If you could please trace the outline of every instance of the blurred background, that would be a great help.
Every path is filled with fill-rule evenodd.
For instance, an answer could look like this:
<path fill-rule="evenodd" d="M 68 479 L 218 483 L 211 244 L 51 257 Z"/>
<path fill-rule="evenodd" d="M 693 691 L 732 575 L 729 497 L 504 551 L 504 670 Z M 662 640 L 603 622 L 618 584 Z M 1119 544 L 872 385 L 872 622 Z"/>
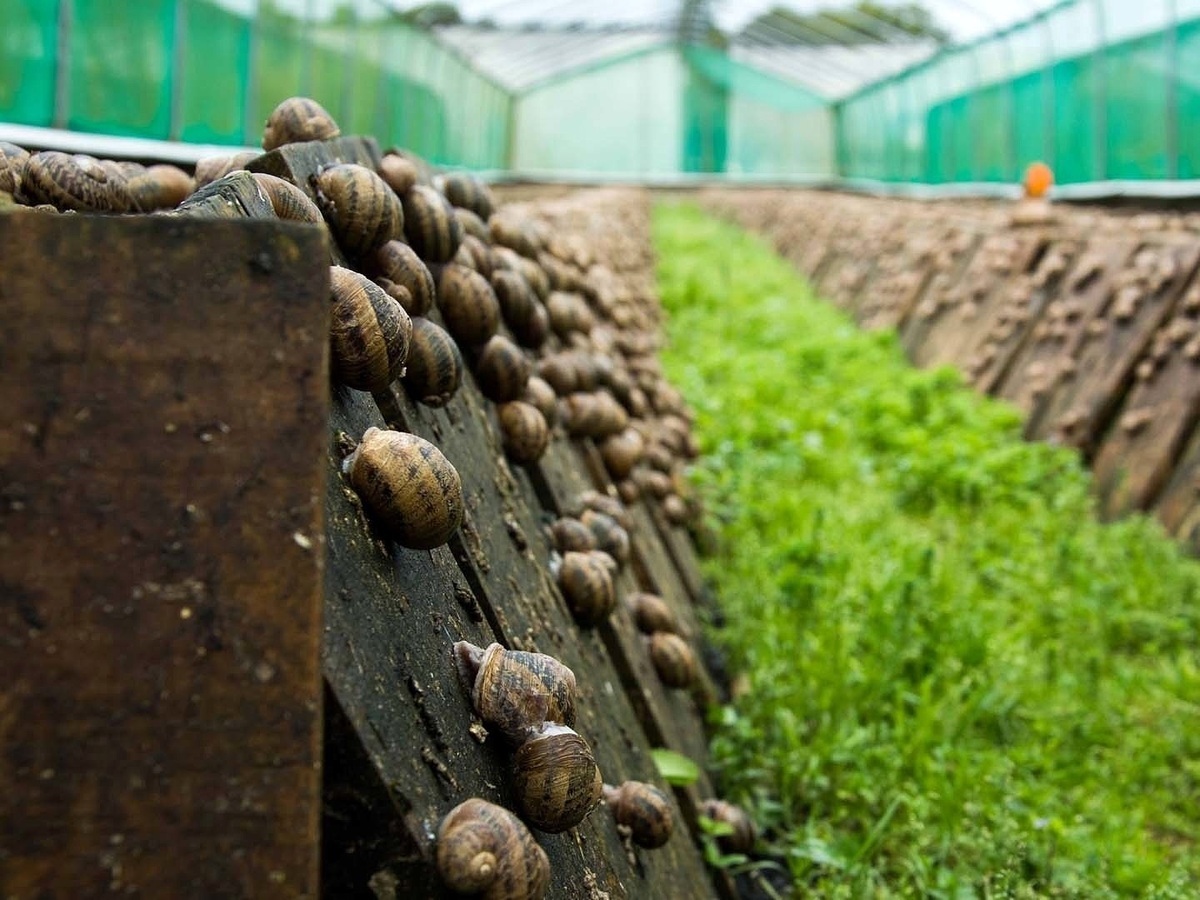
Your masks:
<path fill-rule="evenodd" d="M 1195 177 L 1200 156 L 1200 0 L 923 0 L 913 3 L 614 0 L 469 0 L 421 5 L 372 0 L 0 0 L 0 124 L 24 126 L 212 145 L 256 146 L 267 114 L 281 98 L 312 95 L 336 117 L 345 133 L 374 134 L 383 145 L 409 148 L 436 164 L 528 179 L 667 181 L 707 180 L 989 186 L 1014 184 L 1031 160 L 1051 165 L 1061 186 L 1137 180 L 1150 190 Z"/>

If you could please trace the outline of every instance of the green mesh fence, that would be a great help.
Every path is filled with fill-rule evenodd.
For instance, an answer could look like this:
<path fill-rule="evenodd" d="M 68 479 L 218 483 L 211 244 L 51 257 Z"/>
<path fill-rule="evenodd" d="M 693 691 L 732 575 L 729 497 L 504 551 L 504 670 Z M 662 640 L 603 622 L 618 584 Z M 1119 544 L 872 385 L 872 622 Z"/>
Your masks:
<path fill-rule="evenodd" d="M 0 85 L 0 118 L 25 125 L 47 126 L 53 123 L 56 84 L 58 3 L 41 3 L 24 0 L 0 0 Z"/>
<path fill-rule="evenodd" d="M 242 144 L 246 120 L 246 91 L 253 34 L 250 21 L 206 0 L 186 0 L 184 7 L 182 93 L 182 123 L 179 136 L 187 142 Z M 223 62 L 215 67 L 214 60 Z"/>

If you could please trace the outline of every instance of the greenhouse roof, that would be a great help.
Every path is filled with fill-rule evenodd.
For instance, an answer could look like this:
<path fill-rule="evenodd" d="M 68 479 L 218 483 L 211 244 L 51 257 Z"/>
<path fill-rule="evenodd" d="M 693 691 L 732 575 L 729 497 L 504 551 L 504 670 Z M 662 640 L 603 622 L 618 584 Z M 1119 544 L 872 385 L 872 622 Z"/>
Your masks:
<path fill-rule="evenodd" d="M 872 83 L 886 78 L 937 53 L 940 45 L 930 41 L 916 41 L 907 43 L 848 46 L 798 46 L 734 43 L 729 50 L 732 59 L 797 84 L 816 94 L 831 100 L 841 99 Z"/>

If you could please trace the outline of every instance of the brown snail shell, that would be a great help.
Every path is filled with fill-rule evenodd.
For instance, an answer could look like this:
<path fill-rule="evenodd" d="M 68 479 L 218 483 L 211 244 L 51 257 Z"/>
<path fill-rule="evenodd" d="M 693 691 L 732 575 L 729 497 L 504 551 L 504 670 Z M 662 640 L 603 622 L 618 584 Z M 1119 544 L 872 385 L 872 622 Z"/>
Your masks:
<path fill-rule="evenodd" d="M 550 431 L 545 419 L 535 407 L 522 401 L 512 401 L 498 405 L 497 412 L 500 425 L 503 447 L 509 459 L 520 465 L 532 463 L 543 455 L 549 443 Z"/>
<path fill-rule="evenodd" d="M 269 116 L 265 125 L 262 146 L 266 152 L 290 143 L 330 139 L 340 136 L 340 129 L 330 114 L 316 101 L 306 97 L 291 97 L 279 103 Z"/>
<path fill-rule="evenodd" d="M 405 230 L 409 243 L 422 259 L 434 263 L 446 263 L 453 259 L 463 238 L 462 228 L 449 202 L 435 188 L 418 184 L 400 196 L 404 208 Z"/>
<path fill-rule="evenodd" d="M 413 332 L 407 363 L 407 370 L 402 380 L 407 393 L 419 403 L 433 407 L 443 407 L 457 391 L 461 382 L 464 365 L 461 353 L 455 341 L 444 329 L 427 319 L 413 318 Z"/>
<path fill-rule="evenodd" d="M 537 262 L 546 273 L 553 291 L 565 291 L 570 292 L 578 290 L 581 285 L 580 277 L 576 270 L 547 251 L 543 251 L 537 255 Z"/>
<path fill-rule="evenodd" d="M 490 232 L 486 223 L 482 218 L 470 210 L 456 207 L 455 214 L 463 228 L 464 234 L 476 237 L 486 248 L 490 241 Z M 489 259 L 489 269 L 492 265 L 490 247 L 488 251 Z"/>
<path fill-rule="evenodd" d="M 692 684 L 697 674 L 697 665 L 694 654 L 686 641 L 676 633 L 658 632 L 651 635 L 649 641 L 650 656 L 661 681 L 670 688 L 685 688 Z"/>
<path fill-rule="evenodd" d="M 733 833 L 718 837 L 718 844 L 724 853 L 749 853 L 753 851 L 757 835 L 757 829 L 752 819 L 739 807 L 719 799 L 708 799 L 701 804 L 700 814 L 716 822 L 726 824 L 733 828 Z"/>
<path fill-rule="evenodd" d="M 71 155 L 57 151 L 41 151 L 30 156 L 25 162 L 21 183 L 22 191 L 26 198 L 36 204 L 45 203 L 62 210 L 123 213 L 135 210 L 134 200 L 118 170 L 104 165 L 98 160 L 86 155 Z"/>
<path fill-rule="evenodd" d="M 127 188 L 134 200 L 136 208 L 145 212 L 176 207 L 195 191 L 195 180 L 180 168 L 166 164 L 150 166 L 142 173 L 134 175 L 127 180 Z"/>
<path fill-rule="evenodd" d="M 595 625 L 608 616 L 616 606 L 616 595 L 610 568 L 596 551 L 582 552 L 569 551 L 564 554 L 558 574 L 558 584 L 572 614 L 578 623 L 585 626 Z"/>
<path fill-rule="evenodd" d="M 420 182 L 420 171 L 413 161 L 397 153 L 388 153 L 382 157 L 380 164 L 377 169 L 378 173 L 397 195 L 401 196 L 408 193 L 414 186 Z"/>
<path fill-rule="evenodd" d="M 625 602 L 632 614 L 636 625 L 641 632 L 648 634 L 658 632 L 679 633 L 678 622 L 673 612 L 662 598 L 654 594 L 642 592 L 628 596 Z"/>
<path fill-rule="evenodd" d="M 605 802 L 612 810 L 616 822 L 631 829 L 633 842 L 645 848 L 652 849 L 665 845 L 672 835 L 674 822 L 671 803 L 666 794 L 654 785 L 636 781 L 627 781 L 618 786 L 603 785 L 603 795 Z"/>
<path fill-rule="evenodd" d="M 405 288 L 410 296 L 411 306 L 405 306 L 411 316 L 423 316 L 432 308 L 435 295 L 435 287 L 432 274 L 413 248 L 398 240 L 390 240 L 382 245 L 375 254 L 374 269 L 380 277 Z"/>
<path fill-rule="evenodd" d="M 674 458 L 672 452 L 667 448 L 661 444 L 655 443 L 646 448 L 644 456 L 645 460 L 649 466 L 662 472 L 669 474 L 674 464 Z"/>
<path fill-rule="evenodd" d="M 488 248 L 478 239 L 472 235 L 465 234 L 453 261 L 473 269 L 485 277 L 490 279 L 492 272 L 491 256 Z"/>
<path fill-rule="evenodd" d="M 573 354 L 557 353 L 540 360 L 537 366 L 537 375 L 548 383 L 558 396 L 564 397 L 578 390 L 580 385 L 580 373 Z"/>
<path fill-rule="evenodd" d="M 629 512 L 619 499 L 593 490 L 583 491 L 578 497 L 577 502 L 582 509 L 591 509 L 606 514 L 614 519 L 628 532 L 633 533 L 633 520 Z"/>
<path fill-rule="evenodd" d="M 252 151 L 245 151 L 234 154 L 211 157 L 199 160 L 195 168 L 195 189 L 197 190 L 235 171 L 243 170 L 250 161 L 257 158 L 259 154 Z"/>
<path fill-rule="evenodd" d="M 624 503 L 631 504 L 635 503 L 640 497 L 640 490 L 636 484 L 630 479 L 626 479 L 621 481 L 617 482 L 616 486 L 619 497 Z"/>
<path fill-rule="evenodd" d="M 519 272 L 509 269 L 493 269 L 490 280 L 497 297 L 504 320 L 521 345 L 536 349 L 544 343 L 549 334 L 549 321 L 548 314 L 525 279 Z"/>
<path fill-rule="evenodd" d="M 436 864 L 440 877 L 447 887 L 459 893 L 481 895 L 489 900 L 541 900 L 547 890 L 550 874 L 549 860 L 526 826 L 510 811 L 478 798 L 472 798 L 458 805 L 448 813 L 439 826 L 436 844 Z"/>
<path fill-rule="evenodd" d="M 0 141 L 0 191 L 15 195 L 19 195 L 23 171 L 30 154 L 19 146 L 8 142 Z"/>
<path fill-rule="evenodd" d="M 592 510 L 585 510 L 580 519 L 593 533 L 596 538 L 598 549 L 608 554 L 620 565 L 627 563 L 630 556 L 630 540 L 628 534 L 615 519 L 605 514 Z"/>
<path fill-rule="evenodd" d="M 672 493 L 663 498 L 660 507 L 662 513 L 669 523 L 676 526 L 684 526 L 691 518 L 686 502 L 676 494 Z"/>
<path fill-rule="evenodd" d="M 495 200 L 488 186 L 473 175 L 461 172 L 443 174 L 440 180 L 440 187 L 443 194 L 453 206 L 471 211 L 481 220 L 485 222 L 490 219 L 495 209 Z"/>
<path fill-rule="evenodd" d="M 318 173 L 315 178 L 318 202 L 340 246 L 353 258 L 364 258 L 389 241 L 400 238 L 403 234 L 404 216 L 399 199 L 373 170 L 357 164 L 346 163 L 331 166 Z"/>
<path fill-rule="evenodd" d="M 355 389 L 374 392 L 382 391 L 403 373 L 412 336 L 413 326 L 409 316 L 397 302 L 363 275 L 348 269 L 334 266 L 331 270 L 332 311 L 331 316 L 331 371 L 335 380 Z"/>
<path fill-rule="evenodd" d="M 553 657 L 538 653 L 508 650 L 495 642 L 484 649 L 463 640 L 454 644 L 454 653 L 460 673 L 470 688 L 473 707 L 485 724 L 500 731 L 514 743 L 522 743 L 545 722 L 554 722 L 571 726 L 575 725 L 576 681 L 573 671 Z"/>
<path fill-rule="evenodd" d="M 317 205 L 296 185 L 282 178 L 265 173 L 256 173 L 252 176 L 269 201 L 277 217 L 283 220 L 305 222 L 324 226 L 325 221 Z"/>
<path fill-rule="evenodd" d="M 562 554 L 569 551 L 584 552 L 596 549 L 596 538 L 591 529 L 580 520 L 570 517 L 561 517 L 552 524 L 550 529 L 553 542 L 556 549 Z"/>
<path fill-rule="evenodd" d="M 607 437 L 600 446 L 600 453 L 607 470 L 614 480 L 622 480 L 628 477 L 642 456 L 645 444 L 641 435 L 631 428 L 626 428 L 623 432 Z"/>
<path fill-rule="evenodd" d="M 445 544 L 461 525 L 464 509 L 461 481 L 456 469 L 433 444 L 415 435 L 372 427 L 367 429 L 360 444 L 344 464 L 350 483 L 360 496 L 365 507 L 399 544 L 415 549 L 429 549 Z"/>
<path fill-rule="evenodd" d="M 526 223 L 514 216 L 506 214 L 490 216 L 488 220 L 491 242 L 497 245 L 508 248 L 520 255 L 532 260 L 536 259 L 540 248 Z"/>
<path fill-rule="evenodd" d="M 659 499 L 664 498 L 673 491 L 673 484 L 670 477 L 663 472 L 653 469 L 639 467 L 633 471 L 633 479 L 643 493 Z"/>
<path fill-rule="evenodd" d="M 441 268 L 437 276 L 437 300 L 446 328 L 458 342 L 466 347 L 475 347 L 483 344 L 498 330 L 500 315 L 498 301 L 488 281 L 478 273 L 464 266 L 450 264 Z"/>
<path fill-rule="evenodd" d="M 546 274 L 535 261 L 526 257 L 517 255 L 515 261 L 517 269 L 530 285 L 539 300 L 545 303 L 551 293 L 549 280 Z"/>
<path fill-rule="evenodd" d="M 534 734 L 517 749 L 514 758 L 514 788 L 522 815 L 537 828 L 550 833 L 558 833 L 578 825 L 600 801 L 603 781 L 590 747 L 575 731 L 564 725 L 546 723 L 540 731 Z"/>
<path fill-rule="evenodd" d="M 595 327 L 596 321 L 595 316 L 580 295 L 558 291 L 550 293 L 546 305 L 552 330 L 562 338 L 572 332 L 589 332 Z"/>
<path fill-rule="evenodd" d="M 522 399 L 534 406 L 542 413 L 548 425 L 553 426 L 557 418 L 557 395 L 547 382 L 535 375 L 531 375 L 526 384 L 526 388 Z"/>
<path fill-rule="evenodd" d="M 497 403 L 504 403 L 518 399 L 523 395 L 532 370 L 532 364 L 519 347 L 503 335 L 494 335 L 484 345 L 478 356 L 475 371 L 480 390 L 490 400 Z"/>

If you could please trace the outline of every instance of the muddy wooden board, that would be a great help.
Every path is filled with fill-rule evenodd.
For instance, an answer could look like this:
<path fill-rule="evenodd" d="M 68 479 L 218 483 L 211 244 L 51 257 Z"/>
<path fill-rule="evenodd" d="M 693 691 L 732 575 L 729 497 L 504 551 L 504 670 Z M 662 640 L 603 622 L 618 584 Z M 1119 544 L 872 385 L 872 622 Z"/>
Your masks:
<path fill-rule="evenodd" d="M 945 310 L 953 304 L 954 295 L 965 273 L 972 264 L 980 241 L 980 237 L 971 231 L 955 230 L 947 242 L 933 257 L 930 262 L 933 272 L 924 290 L 918 297 L 901 329 L 901 341 L 907 352 L 916 364 L 921 364 L 924 340 Z"/>
<path fill-rule="evenodd" d="M 3 677 L 0 681 L 0 895 L 14 898 L 138 893 L 147 897 L 316 897 L 318 893 L 321 583 L 328 315 L 325 245 L 318 229 L 293 223 L 26 214 L 0 216 L 0 246 L 12 249 L 0 267 L 0 409 L 0 580 Z"/>
<path fill-rule="evenodd" d="M 1191 553 L 1200 555 L 1200 428 L 1194 428 L 1165 488 L 1154 506 L 1154 511 L 1167 531 L 1184 543 Z"/>
<path fill-rule="evenodd" d="M 997 395 L 1013 403 L 1027 415 L 1027 432 L 1034 424 L 1042 403 L 1061 378 L 1068 377 L 1073 364 L 1071 352 L 1109 296 L 1114 281 L 1137 246 L 1130 240 L 1098 240 L 1091 242 L 1079 253 L 1055 296 L 1049 297 L 1045 308 L 1030 332 L 1026 342 L 1009 367 L 1008 375 L 997 385 Z"/>
<path fill-rule="evenodd" d="M 1124 286 L 1092 317 L 1069 352 L 1076 371 L 1049 393 L 1029 431 L 1032 437 L 1063 443 L 1080 449 L 1088 461 L 1094 455 L 1096 447 L 1115 415 L 1134 377 L 1135 367 L 1155 333 L 1171 313 L 1200 256 L 1200 249 L 1188 244 L 1143 246 L 1134 256 L 1131 267 L 1122 274 L 1122 279 L 1141 279 Z"/>
<path fill-rule="evenodd" d="M 1093 469 L 1102 513 L 1109 518 L 1127 511 L 1147 509 L 1165 487 L 1200 413 L 1200 336 L 1200 283 L 1193 280 L 1171 318 L 1159 331 L 1135 370 L 1135 382 L 1116 421 L 1097 453 Z"/>

